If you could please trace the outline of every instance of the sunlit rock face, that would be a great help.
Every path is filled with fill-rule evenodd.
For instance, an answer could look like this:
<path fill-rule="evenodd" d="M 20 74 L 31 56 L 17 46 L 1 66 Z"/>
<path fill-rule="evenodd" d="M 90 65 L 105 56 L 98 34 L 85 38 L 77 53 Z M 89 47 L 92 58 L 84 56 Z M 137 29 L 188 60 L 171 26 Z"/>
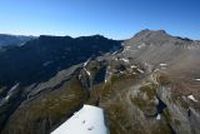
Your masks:
<path fill-rule="evenodd" d="M 71 51 L 76 55 L 76 50 L 82 54 L 84 58 L 75 64 L 76 58 L 73 56 L 58 62 L 52 62 L 51 58 L 40 63 L 42 68 L 47 68 L 52 65 L 60 68 L 45 79 L 32 79 L 24 84 L 21 78 L 21 82 L 15 83 L 8 89 L 19 83 L 19 86 L 15 91 L 19 91 L 21 100 L 19 104 L 12 101 L 9 104 L 17 106 L 7 116 L 10 118 L 5 118 L 1 129 L 3 134 L 9 134 L 28 133 L 32 134 L 39 133 L 49 133 L 54 131 L 65 122 L 73 118 L 73 114 L 82 109 L 84 104 L 92 105 L 101 108 L 104 112 L 105 125 L 109 133 L 114 134 L 198 134 L 200 130 L 199 126 L 200 120 L 200 84 L 199 80 L 200 76 L 200 45 L 199 41 L 195 41 L 178 37 L 174 37 L 161 30 L 158 31 L 144 30 L 132 38 L 124 41 L 117 41 L 107 40 L 99 36 L 94 36 L 89 39 L 85 37 L 77 38 L 77 42 L 81 43 L 78 50 L 77 46 L 73 49 L 67 47 L 67 51 Z M 94 56 L 95 50 L 88 54 L 84 57 L 85 47 L 80 47 L 84 39 L 86 46 L 96 44 L 91 48 L 102 52 Z M 8 95 L 5 84 L 1 86 L 0 93 L 3 99 L 0 100 L 5 100 Z M 43 48 L 50 50 L 53 54 L 53 50 L 57 50 L 55 46 L 50 43 L 51 48 L 45 40 L 48 37 L 43 37 L 42 42 L 48 45 Z M 98 42 L 103 40 L 109 49 L 104 50 Z M 63 54 L 55 54 L 58 59 L 67 55 Z M 60 53 L 65 45 L 63 44 L 59 47 Z M 11 109 L 6 108 L 0 112 L 5 113 L 6 109 Z M 34 48 L 34 42 L 30 45 Z M 109 47 L 109 43 L 115 43 Z M 91 52 L 88 46 L 87 52 Z M 37 78 L 41 75 L 33 75 Z M 112 47 L 119 45 L 121 47 Z M 88 41 L 93 43 L 86 43 Z M 63 40 L 58 38 L 59 41 Z"/>

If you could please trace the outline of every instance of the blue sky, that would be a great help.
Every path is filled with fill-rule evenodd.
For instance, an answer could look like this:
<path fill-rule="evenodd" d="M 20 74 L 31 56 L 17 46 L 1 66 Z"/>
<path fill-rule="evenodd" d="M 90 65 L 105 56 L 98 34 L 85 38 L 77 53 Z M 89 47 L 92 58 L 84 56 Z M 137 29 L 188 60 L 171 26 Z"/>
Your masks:
<path fill-rule="evenodd" d="M 200 0 L 127 0 L 54 0 L 0 0 L 0 33 L 22 34 L 27 35 L 38 35 L 42 34 L 55 35 L 69 35 L 75 37 L 83 35 L 101 34 L 107 37 L 117 39 L 123 39 L 131 37 L 139 31 L 146 28 L 153 29 L 165 29 L 169 34 L 187 37 L 195 39 L 200 39 Z"/>

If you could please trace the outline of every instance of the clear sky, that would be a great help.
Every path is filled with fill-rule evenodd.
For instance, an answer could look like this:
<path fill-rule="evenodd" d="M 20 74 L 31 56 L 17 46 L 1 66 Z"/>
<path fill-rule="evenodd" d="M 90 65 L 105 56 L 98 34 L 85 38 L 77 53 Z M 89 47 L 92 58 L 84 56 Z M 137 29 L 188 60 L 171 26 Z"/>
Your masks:
<path fill-rule="evenodd" d="M 145 28 L 152 29 L 165 29 L 169 34 L 187 37 L 195 39 L 200 39 L 200 0 L 0 0 L 0 33 L 20 34 L 29 35 L 38 35 L 42 34 L 55 35 L 69 35 L 75 37 L 82 35 L 102 34 L 107 37 L 117 39 L 123 39 L 131 37 L 137 32 Z"/>

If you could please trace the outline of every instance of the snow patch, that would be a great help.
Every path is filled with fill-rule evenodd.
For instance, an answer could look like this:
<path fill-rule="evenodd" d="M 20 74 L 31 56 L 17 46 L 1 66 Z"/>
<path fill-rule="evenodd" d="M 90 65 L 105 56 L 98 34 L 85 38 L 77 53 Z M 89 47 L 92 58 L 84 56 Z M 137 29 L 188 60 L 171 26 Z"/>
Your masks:
<path fill-rule="evenodd" d="M 105 81 L 104 79 L 105 83 L 107 83 L 109 79 L 112 74 L 112 72 L 108 71 L 112 68 L 109 66 L 108 65 L 105 76 Z"/>
<path fill-rule="evenodd" d="M 89 76 L 91 76 L 91 74 L 85 67 L 84 69 L 85 71 L 88 75 Z"/>
<path fill-rule="evenodd" d="M 111 54 L 114 55 L 115 55 L 119 52 L 117 51 L 116 51 Z"/>
<path fill-rule="evenodd" d="M 52 134 L 107 134 L 108 131 L 105 125 L 103 109 L 93 106 L 88 105 L 84 105 L 83 108 L 78 111 L 79 112 L 74 113 L 74 115 L 60 126 L 51 133 Z"/>
<path fill-rule="evenodd" d="M 136 75 L 135 71 L 134 73 L 133 71 L 133 75 Z"/>
<path fill-rule="evenodd" d="M 3 99 L 6 101 L 8 101 L 12 95 L 15 90 L 19 87 L 19 83 L 18 83 L 12 87 L 8 92 L 6 97 Z"/>
<path fill-rule="evenodd" d="M 8 101 L 10 97 L 10 95 L 7 95 L 5 98 L 6 101 Z"/>
<path fill-rule="evenodd" d="M 131 69 L 134 69 L 138 67 L 135 65 L 131 65 Z"/>
<path fill-rule="evenodd" d="M 138 49 L 140 49 L 146 46 L 144 42 L 143 44 L 139 45 L 138 44 Z"/>
<path fill-rule="evenodd" d="M 85 68 L 87 66 L 90 60 L 90 57 L 83 65 Z"/>
<path fill-rule="evenodd" d="M 198 102 L 197 98 L 196 100 L 193 95 L 190 95 L 186 97 L 194 102 Z"/>
<path fill-rule="evenodd" d="M 123 62 L 129 63 L 129 60 L 124 58 L 119 59 L 123 61 L 125 61 Z"/>
<path fill-rule="evenodd" d="M 160 63 L 161 68 L 162 67 L 166 67 L 168 65 L 165 63 Z"/>
<path fill-rule="evenodd" d="M 18 83 L 12 87 L 9 91 L 8 94 L 12 93 L 17 87 L 18 89 L 19 83 Z"/>
<path fill-rule="evenodd" d="M 119 71 L 120 74 L 124 74 L 124 72 L 123 71 Z"/>
<path fill-rule="evenodd" d="M 161 120 L 161 115 L 159 113 L 156 118 L 156 120 Z"/>
<path fill-rule="evenodd" d="M 157 68 L 153 71 L 155 72 L 159 72 L 161 70 Z"/>
<path fill-rule="evenodd" d="M 141 73 L 142 74 L 144 74 L 144 71 L 138 68 L 137 67 L 137 71 Z"/>
<path fill-rule="evenodd" d="M 107 81 L 109 80 L 105 79 L 105 83 L 109 82 Z"/>
<path fill-rule="evenodd" d="M 195 80 L 200 82 L 200 78 L 199 78 L 195 79 Z"/>
<path fill-rule="evenodd" d="M 120 59 L 118 58 L 114 58 L 115 61 L 118 61 Z"/>

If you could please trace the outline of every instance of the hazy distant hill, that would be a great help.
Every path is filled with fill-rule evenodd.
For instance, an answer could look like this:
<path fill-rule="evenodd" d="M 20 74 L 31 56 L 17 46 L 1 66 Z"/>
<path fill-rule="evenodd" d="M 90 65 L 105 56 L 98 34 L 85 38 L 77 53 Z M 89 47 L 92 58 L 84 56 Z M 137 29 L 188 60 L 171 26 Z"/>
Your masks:
<path fill-rule="evenodd" d="M 4 46 L 17 45 L 22 45 L 26 42 L 30 40 L 35 38 L 36 37 L 30 36 L 24 36 L 18 35 L 20 36 L 16 35 L 2 34 L 0 34 L 0 47 Z"/>

